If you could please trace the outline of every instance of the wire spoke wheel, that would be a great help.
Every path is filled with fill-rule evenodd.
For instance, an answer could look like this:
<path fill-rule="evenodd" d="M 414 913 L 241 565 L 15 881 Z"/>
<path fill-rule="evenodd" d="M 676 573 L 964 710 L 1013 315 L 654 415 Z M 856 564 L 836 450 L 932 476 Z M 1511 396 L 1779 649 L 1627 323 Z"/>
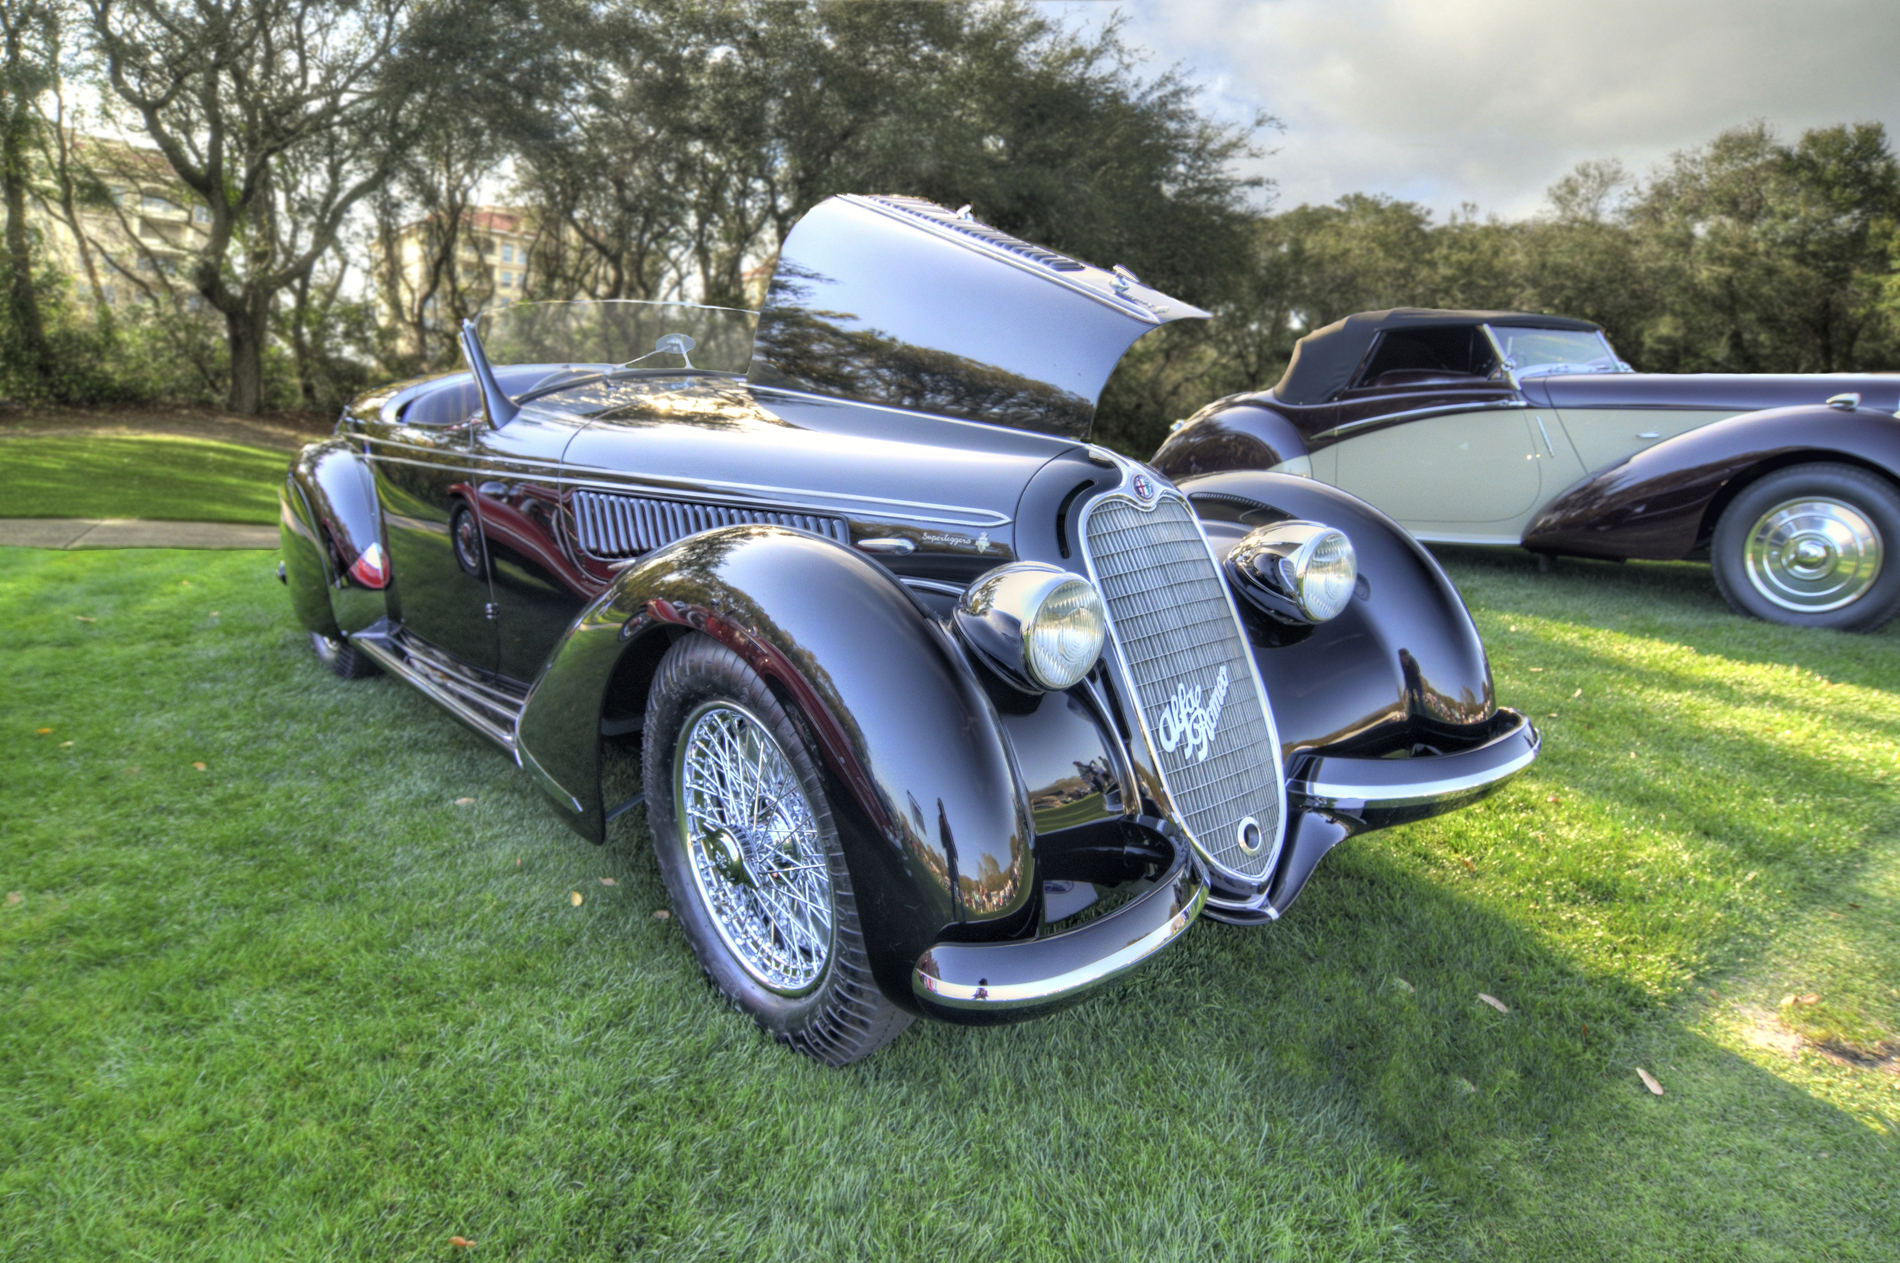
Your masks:
<path fill-rule="evenodd" d="M 1762 596 L 1779 607 L 1803 613 L 1820 613 L 1841 608 L 1861 598 L 1878 579 L 1883 563 L 1883 542 L 1877 526 L 1854 505 L 1828 497 L 1806 497 L 1775 504 L 1756 520 L 1744 545 L 1748 580 Z"/>
<path fill-rule="evenodd" d="M 812 811 L 789 760 L 763 724 L 747 711 L 727 702 L 708 702 L 691 714 L 676 750 L 674 796 L 678 821 L 696 889 L 722 941 L 749 976 L 774 994 L 793 997 L 811 991 L 823 976 L 832 951 L 834 902 L 826 854 Z"/>

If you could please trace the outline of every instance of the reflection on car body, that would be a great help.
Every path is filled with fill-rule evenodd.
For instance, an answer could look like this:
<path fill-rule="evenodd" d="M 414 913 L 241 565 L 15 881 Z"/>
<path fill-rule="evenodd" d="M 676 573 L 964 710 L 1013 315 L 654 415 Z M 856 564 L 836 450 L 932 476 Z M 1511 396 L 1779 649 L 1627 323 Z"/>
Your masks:
<path fill-rule="evenodd" d="M 1021 1020 L 1071 1003 L 1161 951 L 1202 915 L 1252 925 L 1280 917 L 1328 849 L 1354 833 L 1445 811 L 1489 792 L 1536 757 L 1538 736 L 1522 715 L 1497 707 L 1482 646 L 1458 596 L 1430 556 L 1367 504 L 1307 479 L 1257 472 L 1175 481 L 1085 441 L 1096 397 L 1123 351 L 1148 329 L 1204 313 L 1138 284 L 913 199 L 839 197 L 812 210 L 787 238 L 763 312 L 630 303 L 513 305 L 464 330 L 470 370 L 373 391 L 346 409 L 335 437 L 300 454 L 283 489 L 286 581 L 320 657 L 345 676 L 384 670 L 411 683 L 521 764 L 580 835 L 603 842 L 612 821 L 642 803 L 675 913 L 712 981 L 773 1035 L 832 1063 L 867 1055 L 917 1014 L 966 1023 Z M 611 802 L 602 751 L 638 755 L 643 792 Z"/>

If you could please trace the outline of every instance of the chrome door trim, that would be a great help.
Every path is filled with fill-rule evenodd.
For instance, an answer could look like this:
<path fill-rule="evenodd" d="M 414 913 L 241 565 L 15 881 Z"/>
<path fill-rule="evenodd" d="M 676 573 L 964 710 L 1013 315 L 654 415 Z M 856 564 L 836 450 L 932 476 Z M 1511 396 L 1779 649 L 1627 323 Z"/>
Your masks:
<path fill-rule="evenodd" d="M 1506 409 L 1522 409 L 1530 407 L 1528 399 L 1513 399 L 1439 405 L 1390 413 L 1346 423 L 1313 435 L 1313 442 L 1338 438 L 1368 429 L 1436 415 Z"/>

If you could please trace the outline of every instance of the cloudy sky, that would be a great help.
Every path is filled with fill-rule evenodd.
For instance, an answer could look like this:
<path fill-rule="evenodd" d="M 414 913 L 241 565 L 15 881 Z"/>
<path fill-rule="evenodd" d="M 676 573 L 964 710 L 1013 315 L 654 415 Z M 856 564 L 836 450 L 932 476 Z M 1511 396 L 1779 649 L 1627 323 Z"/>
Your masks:
<path fill-rule="evenodd" d="M 1234 121 L 1265 108 L 1285 126 L 1260 138 L 1277 152 L 1257 165 L 1278 182 L 1277 206 L 1324 202 L 1353 191 L 1379 192 L 1424 203 L 1443 214 L 1466 202 L 1510 217 L 1534 213 L 1548 185 L 1581 159 L 1616 156 L 1640 174 L 1673 151 L 1701 143 L 1725 128 L 1761 118 L 1791 139 L 1806 127 L 1874 120 L 1900 138 L 1900 0 L 1119 0 L 1046 0 L 1039 8 L 1092 27 L 1120 8 L 1128 40 L 1151 50 L 1150 74 L 1180 62 L 1204 88 L 1203 109 Z"/>

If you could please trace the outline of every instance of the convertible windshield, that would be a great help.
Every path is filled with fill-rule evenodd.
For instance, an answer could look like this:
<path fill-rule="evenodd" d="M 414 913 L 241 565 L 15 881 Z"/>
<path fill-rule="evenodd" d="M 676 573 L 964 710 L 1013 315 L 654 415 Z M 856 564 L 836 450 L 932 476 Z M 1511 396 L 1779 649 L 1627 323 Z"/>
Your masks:
<path fill-rule="evenodd" d="M 1568 373 L 1629 371 L 1600 332 L 1593 332 L 1486 325 L 1502 354 L 1505 366 L 1522 376 Z"/>
<path fill-rule="evenodd" d="M 751 359 L 756 312 L 689 304 L 619 300 L 558 302 L 519 302 L 479 314 L 476 330 L 486 357 L 495 366 L 536 364 L 577 369 L 591 375 L 620 371 L 658 370 L 745 374 Z"/>

